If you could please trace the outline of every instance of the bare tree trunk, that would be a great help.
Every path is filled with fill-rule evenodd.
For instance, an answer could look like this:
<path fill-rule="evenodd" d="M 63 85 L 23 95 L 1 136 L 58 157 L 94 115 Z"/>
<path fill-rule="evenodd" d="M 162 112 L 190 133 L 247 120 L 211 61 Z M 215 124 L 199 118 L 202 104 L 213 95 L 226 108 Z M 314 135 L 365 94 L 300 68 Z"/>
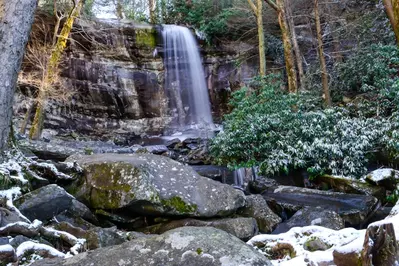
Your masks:
<path fill-rule="evenodd" d="M 300 88 L 303 89 L 304 75 L 303 63 L 302 56 L 298 43 L 296 34 L 292 11 L 291 2 L 287 1 L 286 5 L 287 19 L 289 27 L 289 29 L 291 33 L 292 42 L 296 58 L 297 67 L 299 76 L 299 80 Z"/>
<path fill-rule="evenodd" d="M 1 64 L 0 71 L 0 109 L 3 113 L 0 117 L 0 150 L 4 150 L 6 147 L 11 125 L 12 111 L 13 97 L 16 85 L 17 79 L 29 34 L 33 22 L 34 14 L 37 4 L 37 0 L 12 0 L 0 0 L 0 60 Z"/>
<path fill-rule="evenodd" d="M 44 86 L 52 86 L 53 80 L 58 71 L 58 67 L 68 40 L 71 31 L 76 17 L 78 17 L 83 6 L 84 0 L 79 0 L 77 4 L 72 9 L 63 26 L 60 34 L 54 47 L 45 73 L 45 77 L 43 78 L 42 87 L 39 91 L 37 99 L 37 105 L 34 119 L 30 130 L 29 137 L 32 139 L 36 139 L 40 138 L 41 132 L 43 127 L 45 110 L 47 97 L 46 93 L 46 89 Z"/>
<path fill-rule="evenodd" d="M 257 5 L 256 5 L 251 1 L 253 0 L 248 0 L 248 2 L 252 9 L 257 19 L 258 36 L 259 46 L 259 61 L 260 67 L 259 72 L 260 70 L 260 75 L 263 76 L 266 74 L 266 64 L 265 45 L 265 41 L 263 23 L 263 0 L 257 0 Z"/>
<path fill-rule="evenodd" d="M 329 88 L 328 83 L 328 74 L 326 66 L 326 62 L 324 57 L 323 44 L 322 38 L 321 27 L 319 12 L 318 7 L 318 0 L 314 0 L 315 17 L 317 34 L 318 46 L 318 51 L 320 60 L 322 80 L 322 84 L 325 102 L 328 107 L 332 105 Z"/>
<path fill-rule="evenodd" d="M 116 10 L 116 15 L 118 19 L 122 19 L 124 18 L 123 13 L 123 6 L 121 0 L 116 0 L 116 2 L 114 2 Z"/>
<path fill-rule="evenodd" d="M 149 7 L 150 19 L 150 23 L 152 24 L 156 24 L 156 12 L 155 14 L 156 8 L 156 0 L 149 0 Z"/>
<path fill-rule="evenodd" d="M 285 0 L 278 0 L 276 1 L 278 8 L 279 6 L 278 19 L 282 35 L 282 39 L 283 43 L 284 53 L 286 69 L 288 82 L 288 89 L 290 93 L 297 93 L 297 77 L 292 50 L 292 46 L 290 34 L 288 25 L 286 17 L 284 5 L 285 5 Z"/>
<path fill-rule="evenodd" d="M 383 0 L 383 2 L 386 12 L 391 24 L 396 38 L 397 44 L 399 47 L 399 0 Z"/>

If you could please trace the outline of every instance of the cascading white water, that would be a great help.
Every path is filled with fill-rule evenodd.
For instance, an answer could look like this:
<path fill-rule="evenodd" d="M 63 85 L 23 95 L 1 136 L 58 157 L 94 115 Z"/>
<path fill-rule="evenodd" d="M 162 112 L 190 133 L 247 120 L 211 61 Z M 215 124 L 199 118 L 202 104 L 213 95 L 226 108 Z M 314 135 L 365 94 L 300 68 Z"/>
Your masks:
<path fill-rule="evenodd" d="M 185 27 L 174 25 L 164 25 L 162 33 L 164 44 L 164 63 L 166 68 L 165 85 L 167 95 L 169 102 L 170 113 L 173 118 L 172 124 L 170 126 L 173 130 L 186 131 L 191 129 L 211 131 L 214 127 L 211 111 L 211 107 L 202 64 L 196 40 L 190 30 Z"/>
<path fill-rule="evenodd" d="M 234 171 L 234 187 L 241 188 L 245 187 L 244 186 L 245 179 L 246 177 L 246 173 L 245 168 L 241 168 Z"/>

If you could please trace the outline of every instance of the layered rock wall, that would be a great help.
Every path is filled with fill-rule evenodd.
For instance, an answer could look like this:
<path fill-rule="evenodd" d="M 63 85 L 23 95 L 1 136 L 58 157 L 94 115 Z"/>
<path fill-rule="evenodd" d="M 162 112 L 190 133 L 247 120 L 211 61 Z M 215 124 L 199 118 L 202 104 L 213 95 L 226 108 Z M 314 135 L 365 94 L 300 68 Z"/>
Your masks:
<path fill-rule="evenodd" d="M 160 26 L 141 25 L 128 21 L 107 20 L 109 21 L 86 22 L 80 21 L 75 27 L 62 67 L 62 77 L 66 85 L 66 89 L 74 91 L 72 99 L 66 103 L 50 100 L 47 106 L 45 128 L 64 129 L 92 135 L 99 135 L 112 131 L 124 134 L 157 134 L 162 133 L 168 121 L 168 100 L 165 95 L 164 80 L 165 70 L 163 62 L 163 49 Z M 243 62 L 239 65 L 237 63 L 243 54 L 237 51 L 219 49 L 202 51 L 206 73 L 206 78 L 213 107 L 213 112 L 216 119 L 227 109 L 226 105 L 228 97 L 232 89 L 237 88 L 244 79 L 252 76 L 257 69 L 252 67 L 251 63 Z M 15 109 L 21 120 L 31 100 L 27 95 L 35 93 L 28 93 L 25 85 L 21 84 L 21 93 L 17 97 Z M 251 51 L 251 45 L 246 50 Z"/>

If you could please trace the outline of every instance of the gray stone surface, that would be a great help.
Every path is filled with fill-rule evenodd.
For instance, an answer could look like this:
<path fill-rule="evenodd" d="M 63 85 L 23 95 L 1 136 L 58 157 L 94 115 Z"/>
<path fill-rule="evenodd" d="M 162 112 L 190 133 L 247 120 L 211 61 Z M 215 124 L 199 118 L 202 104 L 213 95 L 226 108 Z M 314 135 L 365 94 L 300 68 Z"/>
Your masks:
<path fill-rule="evenodd" d="M 281 218 L 270 209 L 265 199 L 260 195 L 251 195 L 246 197 L 246 204 L 244 208 L 239 209 L 238 214 L 245 217 L 254 217 L 257 222 L 260 231 L 266 233 L 271 232 L 278 224 L 282 222 Z"/>
<path fill-rule="evenodd" d="M 124 207 L 136 213 L 160 215 L 173 215 L 197 217 L 210 217 L 230 215 L 245 204 L 245 198 L 244 194 L 228 185 L 220 183 L 198 175 L 191 167 L 185 166 L 164 156 L 148 154 L 131 154 L 127 155 L 117 154 L 96 154 L 98 155 L 70 157 L 68 161 L 77 161 L 84 170 L 85 176 L 74 190 L 77 198 L 88 203 L 89 207 L 96 209 L 105 209 L 112 210 L 119 209 Z"/>
<path fill-rule="evenodd" d="M 80 254 L 67 260 L 59 259 L 47 259 L 35 262 L 32 266 L 68 265 L 69 266 L 101 266 L 105 265 L 112 266 L 116 265 L 121 266 L 157 266 L 161 265 L 174 266 L 190 265 L 191 266 L 222 266 L 271 266 L 271 263 L 260 253 L 237 238 L 221 230 L 208 227 L 184 227 L 169 231 L 162 235 L 148 238 L 142 238 L 125 243 L 121 245 L 112 247 L 99 249 L 92 252 Z"/>
<path fill-rule="evenodd" d="M 14 203 L 19 210 L 28 218 L 32 220 L 36 219 L 44 221 L 50 219 L 56 215 L 70 208 L 71 208 L 74 197 L 68 193 L 62 188 L 54 184 L 51 184 L 26 194 L 16 199 Z"/>

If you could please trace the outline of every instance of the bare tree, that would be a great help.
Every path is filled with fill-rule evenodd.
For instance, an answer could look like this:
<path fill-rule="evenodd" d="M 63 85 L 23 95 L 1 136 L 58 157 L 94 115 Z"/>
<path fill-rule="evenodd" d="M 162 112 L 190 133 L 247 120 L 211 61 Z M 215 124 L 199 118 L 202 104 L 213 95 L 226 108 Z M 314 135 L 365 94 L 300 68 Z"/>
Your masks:
<path fill-rule="evenodd" d="M 318 0 L 314 0 L 314 10 L 315 14 L 316 30 L 318 45 L 318 52 L 320 60 L 321 73 L 322 77 L 322 84 L 325 102 L 328 107 L 332 105 L 329 88 L 328 81 L 328 75 L 325 58 L 324 55 L 323 42 L 322 38 L 321 25 L 319 11 L 319 7 Z"/>
<path fill-rule="evenodd" d="M 17 79 L 29 34 L 37 5 L 37 0 L 22 0 L 16 1 L 4 0 L 0 0 L 0 60 L 1 64 L 0 71 L 0 110 L 2 110 L 2 114 L 0 117 L 0 150 L 2 150 L 6 147 L 10 129 L 12 114 L 12 109 L 13 97 L 16 85 Z"/>
<path fill-rule="evenodd" d="M 55 80 L 58 76 L 59 68 L 58 68 L 70 34 L 74 21 L 78 17 L 83 6 L 84 0 L 73 0 L 73 5 L 59 35 L 57 36 L 57 40 L 54 45 L 49 59 L 46 68 L 43 78 L 42 86 L 53 86 Z M 46 101 L 48 97 L 47 88 L 43 88 L 39 90 L 39 93 L 36 99 L 36 110 L 35 115 L 30 131 L 29 135 L 31 139 L 37 139 L 40 137 L 43 126 Z"/>
<path fill-rule="evenodd" d="M 156 18 L 156 0 L 147 0 L 149 1 L 148 5 L 149 4 L 150 23 L 155 24 L 157 19 Z"/>
<path fill-rule="evenodd" d="M 298 70 L 299 78 L 299 83 L 302 90 L 303 88 L 305 76 L 303 66 L 302 54 L 300 50 L 295 29 L 295 27 L 292 10 L 292 5 L 291 1 L 287 1 L 286 6 L 285 4 L 287 20 L 289 28 L 289 30 L 291 34 L 292 43 L 295 54 L 296 61 L 296 65 Z"/>
<path fill-rule="evenodd" d="M 259 55 L 260 71 L 260 75 L 264 76 L 266 73 L 266 64 L 265 45 L 265 41 L 263 25 L 263 4 L 262 6 L 263 0 L 256 0 L 256 6 L 253 0 L 247 0 L 250 6 L 254 13 L 257 20 L 258 35 L 259 45 Z"/>
<path fill-rule="evenodd" d="M 294 57 L 292 51 L 292 46 L 293 48 L 292 41 L 290 31 L 285 10 L 285 0 L 264 0 L 278 13 L 278 20 L 282 36 L 283 45 L 286 69 L 288 81 L 288 89 L 290 93 L 297 93 L 297 75 L 295 67 L 295 62 Z"/>

